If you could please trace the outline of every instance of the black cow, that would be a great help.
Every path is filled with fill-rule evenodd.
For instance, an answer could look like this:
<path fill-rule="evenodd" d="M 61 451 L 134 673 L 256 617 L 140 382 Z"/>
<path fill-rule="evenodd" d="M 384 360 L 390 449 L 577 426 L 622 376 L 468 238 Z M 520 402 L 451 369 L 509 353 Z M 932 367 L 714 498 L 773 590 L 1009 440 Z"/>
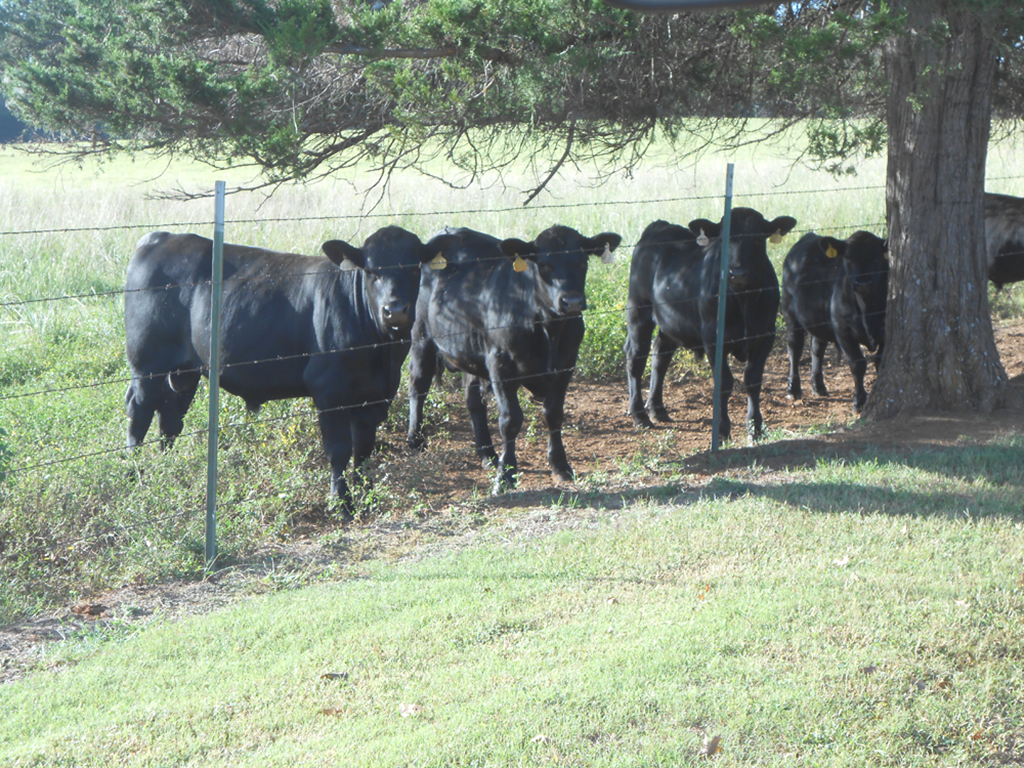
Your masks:
<path fill-rule="evenodd" d="M 634 250 L 628 290 L 626 358 L 629 393 L 629 412 L 636 426 L 652 427 L 651 417 L 659 421 L 670 421 L 663 402 L 664 379 L 674 351 L 681 346 L 713 361 L 716 347 L 720 274 L 721 224 L 698 218 L 686 228 L 659 220 L 648 226 Z M 775 339 L 775 321 L 779 304 L 779 282 L 765 250 L 767 238 L 786 235 L 796 224 L 796 219 L 783 215 L 770 222 L 754 209 L 735 208 L 731 219 L 724 352 L 745 363 L 744 382 L 748 399 L 747 428 L 753 439 L 761 437 L 763 422 L 759 404 L 764 367 Z M 731 429 L 727 406 L 734 380 L 728 365 L 722 365 L 720 436 L 728 439 Z M 659 329 L 654 344 L 650 384 L 646 406 L 642 401 L 641 384 L 655 326 Z"/>
<path fill-rule="evenodd" d="M 984 210 L 988 259 L 988 278 L 999 290 L 1006 284 L 1024 280 L 1024 199 L 1002 194 L 984 193 Z"/>
<path fill-rule="evenodd" d="M 812 336 L 812 385 L 819 395 L 827 396 L 822 367 L 825 353 L 830 342 L 838 345 L 847 359 L 855 384 L 854 413 L 859 414 L 866 403 L 867 393 L 863 384 L 866 368 L 862 345 L 874 353 L 873 360 L 877 370 L 883 355 L 888 273 L 887 242 L 870 232 L 857 231 L 845 241 L 808 232 L 790 251 L 783 262 L 782 311 L 786 323 L 789 360 L 788 396 L 793 399 L 801 398 L 801 386 L 798 365 L 803 351 L 806 333 Z"/>
<path fill-rule="evenodd" d="M 548 430 L 548 460 L 555 478 L 571 482 L 573 475 L 561 437 L 565 399 L 584 333 L 585 285 L 589 257 L 615 249 L 622 239 L 616 233 L 604 233 L 589 238 L 566 226 L 554 226 L 541 233 L 532 243 L 513 238 L 503 240 L 468 229 L 445 229 L 427 244 L 427 250 L 439 256 L 435 264 L 423 268 L 423 281 L 418 301 L 410 365 L 410 415 L 408 441 L 416 449 L 426 444 L 422 435 L 423 407 L 440 355 L 448 366 L 463 372 L 467 408 L 472 422 L 477 455 L 500 471 L 495 490 L 515 487 L 517 462 L 514 444 L 524 419 L 518 398 L 520 385 L 541 401 Z M 489 382 L 497 403 L 503 453 L 498 457 L 492 444 L 480 382 Z"/>
<path fill-rule="evenodd" d="M 433 255 L 416 236 L 397 227 L 386 227 L 367 238 L 361 249 L 335 239 L 322 244 L 327 258 L 277 252 L 255 247 L 224 245 L 221 387 L 243 398 L 251 411 L 268 401 L 310 396 L 317 407 L 324 448 L 331 464 L 331 493 L 343 499 L 343 515 L 350 514 L 351 501 L 344 473 L 352 456 L 357 467 L 368 458 L 374 447 L 377 426 L 383 421 L 399 384 L 400 368 L 408 352 L 422 263 Z M 210 355 L 210 295 L 212 240 L 195 235 L 154 232 L 141 239 L 127 269 L 125 304 L 127 355 L 133 377 L 126 394 L 129 448 L 142 443 L 155 412 L 165 444 L 170 444 L 183 429 L 183 418 L 197 389 L 200 373 L 208 375 Z"/>

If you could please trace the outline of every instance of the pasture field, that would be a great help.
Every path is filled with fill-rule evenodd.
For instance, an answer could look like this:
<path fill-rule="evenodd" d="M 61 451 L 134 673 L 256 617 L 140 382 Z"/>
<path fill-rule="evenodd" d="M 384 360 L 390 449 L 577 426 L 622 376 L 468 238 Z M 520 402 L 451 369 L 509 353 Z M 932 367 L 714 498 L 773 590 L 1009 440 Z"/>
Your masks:
<path fill-rule="evenodd" d="M 569 173 L 527 210 L 519 206 L 533 177 L 527 169 L 458 190 L 424 176 L 398 175 L 384 194 L 364 194 L 369 181 L 335 181 L 228 196 L 225 240 L 313 254 L 330 237 L 358 243 L 382 225 L 398 224 L 426 238 L 446 224 L 530 239 L 552 223 L 623 235 L 618 264 L 590 266 L 586 338 L 570 402 L 567 448 L 581 480 L 555 488 L 546 477 L 538 410 L 528 403 L 521 490 L 489 499 L 489 477 L 475 465 L 455 379 L 430 395 L 431 445 L 421 457 L 404 451 L 405 393 L 392 408 L 358 523 L 340 527 L 326 502 L 327 472 L 310 403 L 270 403 L 254 418 L 232 395 L 223 396 L 218 571 L 206 584 L 215 592 L 267 595 L 172 623 L 176 608 L 128 598 L 86 622 L 66 609 L 157 584 L 202 584 L 206 401 L 202 387 L 175 450 L 124 453 L 126 369 L 121 291 L 125 267 L 139 237 L 154 228 L 212 234 L 213 200 L 171 201 L 147 197 L 155 191 L 246 182 L 246 174 L 141 160 L 46 171 L 6 149 L 0 155 L 0 585 L 0 763 L 16 765 L 517 765 L 674 766 L 698 761 L 704 740 L 721 736 L 720 765 L 991 765 L 1024 761 L 1024 621 L 1024 419 L 1005 413 L 981 425 L 945 421 L 917 441 L 898 424 L 881 433 L 849 426 L 845 366 L 833 364 L 830 400 L 766 410 L 767 444 L 707 456 L 707 427 L 696 414 L 711 398 L 706 366 L 679 359 L 668 394 L 679 422 L 672 428 L 634 434 L 625 414 L 623 310 L 631 249 L 650 220 L 720 219 L 726 159 L 709 156 L 695 168 L 652 163 L 597 184 L 588 168 Z M 840 180 L 792 166 L 762 146 L 736 155 L 735 204 L 798 218 L 797 229 L 769 252 L 777 264 L 805 230 L 845 236 L 855 229 L 884 230 L 884 162 Z M 1023 347 L 1024 289 L 989 294 L 1016 373 Z M 1024 195 L 1019 151 L 997 146 L 990 155 L 989 190 Z M 12 653 L 41 613 L 69 640 Z M 784 392 L 784 340 L 779 338 L 768 384 L 778 401 Z M 738 424 L 744 401 L 738 387 L 732 406 Z"/>

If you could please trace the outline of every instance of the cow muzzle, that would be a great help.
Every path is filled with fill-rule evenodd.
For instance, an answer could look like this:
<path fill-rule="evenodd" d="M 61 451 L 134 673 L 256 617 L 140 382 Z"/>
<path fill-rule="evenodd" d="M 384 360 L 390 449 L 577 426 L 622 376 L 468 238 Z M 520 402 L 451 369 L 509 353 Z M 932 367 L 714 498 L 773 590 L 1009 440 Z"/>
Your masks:
<path fill-rule="evenodd" d="M 409 312 L 409 305 L 406 303 L 392 302 L 382 308 L 382 317 L 386 326 L 392 331 L 402 330 L 408 327 L 411 323 Z"/>
<path fill-rule="evenodd" d="M 728 285 L 735 291 L 741 291 L 747 288 L 751 282 L 751 276 L 748 270 L 736 270 L 730 269 L 728 273 Z"/>
<path fill-rule="evenodd" d="M 568 294 L 559 297 L 558 304 L 559 315 L 570 316 L 580 315 L 586 308 L 586 304 L 585 297 L 581 294 Z"/>

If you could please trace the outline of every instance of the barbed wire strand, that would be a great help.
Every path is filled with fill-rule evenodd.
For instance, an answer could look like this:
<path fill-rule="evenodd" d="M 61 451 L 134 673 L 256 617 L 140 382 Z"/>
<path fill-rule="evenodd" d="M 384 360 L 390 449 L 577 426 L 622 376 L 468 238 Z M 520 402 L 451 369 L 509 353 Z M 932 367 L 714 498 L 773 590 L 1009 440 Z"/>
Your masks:
<path fill-rule="evenodd" d="M 124 447 L 95 451 L 26 466 L 8 468 L 7 473 L 20 473 L 71 462 L 126 451 Z M 33 230 L 0 232 L 0 236 L 24 234 L 42 234 L 65 233 L 84 231 L 108 231 L 120 229 L 144 229 L 148 225 L 122 225 L 107 227 L 71 228 L 44 230 Z M 0 303 L 0 307 L 9 307 L 44 301 L 70 300 L 124 294 L 125 290 L 110 291 L 23 300 Z M 2 400 L 46 394 L 107 385 L 113 383 L 125 383 L 133 379 L 122 378 L 113 380 L 19 394 L 0 398 Z M 283 217 L 275 219 L 249 220 L 242 219 L 229 222 L 233 224 L 244 223 L 265 223 L 304 220 L 334 220 L 352 218 L 357 216 L 341 216 L 302 218 Z M 229 422 L 225 428 L 259 425 L 263 423 L 280 421 L 310 415 L 300 413 L 243 422 Z M 641 201 L 629 201 L 629 204 L 656 204 L 694 200 L 721 199 L 720 195 L 709 195 Z M 464 211 L 433 212 L 429 215 L 448 215 L 472 213 L 487 213 L 520 211 L 519 207 L 505 209 L 484 209 Z M 341 406 L 319 411 L 320 414 L 336 410 L 359 408 L 375 405 L 391 404 L 392 398 L 385 399 L 354 405 Z M 748 197 L 808 194 L 808 192 L 795 190 L 769 193 L 750 193 Z M 870 227 L 885 227 L 884 223 L 869 225 L 832 227 L 833 231 L 845 231 Z M 252 365 L 289 359 L 280 357 L 257 361 L 246 361 L 230 365 Z M 587 314 L 605 314 L 611 312 L 626 312 L 636 306 L 597 311 L 591 311 Z M 838 190 L 828 190 L 838 192 L 885 188 L 874 185 L 859 187 L 851 187 Z M 209 430 L 203 429 L 175 436 L 179 439 L 205 434 Z M 577 209 L 581 204 L 559 205 L 537 206 L 537 208 L 555 209 L 572 207 Z M 726 342 L 732 344 L 740 343 L 767 334 L 757 334 L 756 336 L 739 339 L 732 339 Z M 546 376 L 575 370 L 574 366 L 570 368 L 546 372 Z M 621 205 L 625 202 L 611 203 L 605 202 L 586 203 L 581 205 Z M 160 286 L 141 290 L 166 290 L 172 287 L 186 287 L 184 286 Z M 140 445 L 165 442 L 164 437 L 146 441 Z M 392 216 L 392 214 L 372 214 L 361 218 Z M 335 354 L 341 350 L 329 350 L 318 354 Z M 408 343 L 405 339 L 385 343 Z M 155 377 L 168 375 L 166 372 L 151 375 Z M 766 370 L 765 378 L 775 375 Z M 202 372 L 203 368 L 195 368 L 191 372 Z M 536 378 L 536 374 L 518 378 Z M 346 352 L 356 351 L 360 348 L 342 350 Z M 187 373 L 189 370 L 179 370 L 174 373 Z M 513 378 L 505 381 L 512 383 L 517 379 Z M 680 302 L 664 302 L 677 305 Z M 820 195 L 820 189 L 813 192 Z M 203 285 L 202 281 L 193 285 Z M 379 343 L 369 346 L 382 346 Z M 776 330 L 773 324 L 772 334 Z M 812 231 L 818 228 L 813 228 L 806 231 Z M 307 355 L 292 356 L 302 357 Z"/>

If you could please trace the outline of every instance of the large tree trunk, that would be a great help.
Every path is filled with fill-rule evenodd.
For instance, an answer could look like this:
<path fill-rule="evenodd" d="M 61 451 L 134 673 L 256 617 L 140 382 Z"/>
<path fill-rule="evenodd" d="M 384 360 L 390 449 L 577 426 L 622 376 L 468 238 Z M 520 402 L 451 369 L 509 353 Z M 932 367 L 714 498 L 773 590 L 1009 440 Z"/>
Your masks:
<path fill-rule="evenodd" d="M 993 45 L 978 17 L 968 12 L 949 11 L 939 20 L 932 2 L 905 0 L 911 34 L 890 38 L 883 51 L 890 88 L 887 107 L 888 131 L 887 209 L 891 264 L 884 362 L 866 409 L 871 419 L 943 411 L 968 410 L 986 413 L 997 407 L 1021 405 L 1020 395 L 1010 386 L 995 345 L 987 294 L 983 196 L 995 61 Z M 948 22 L 948 34 L 937 34 L 933 21 Z"/>

